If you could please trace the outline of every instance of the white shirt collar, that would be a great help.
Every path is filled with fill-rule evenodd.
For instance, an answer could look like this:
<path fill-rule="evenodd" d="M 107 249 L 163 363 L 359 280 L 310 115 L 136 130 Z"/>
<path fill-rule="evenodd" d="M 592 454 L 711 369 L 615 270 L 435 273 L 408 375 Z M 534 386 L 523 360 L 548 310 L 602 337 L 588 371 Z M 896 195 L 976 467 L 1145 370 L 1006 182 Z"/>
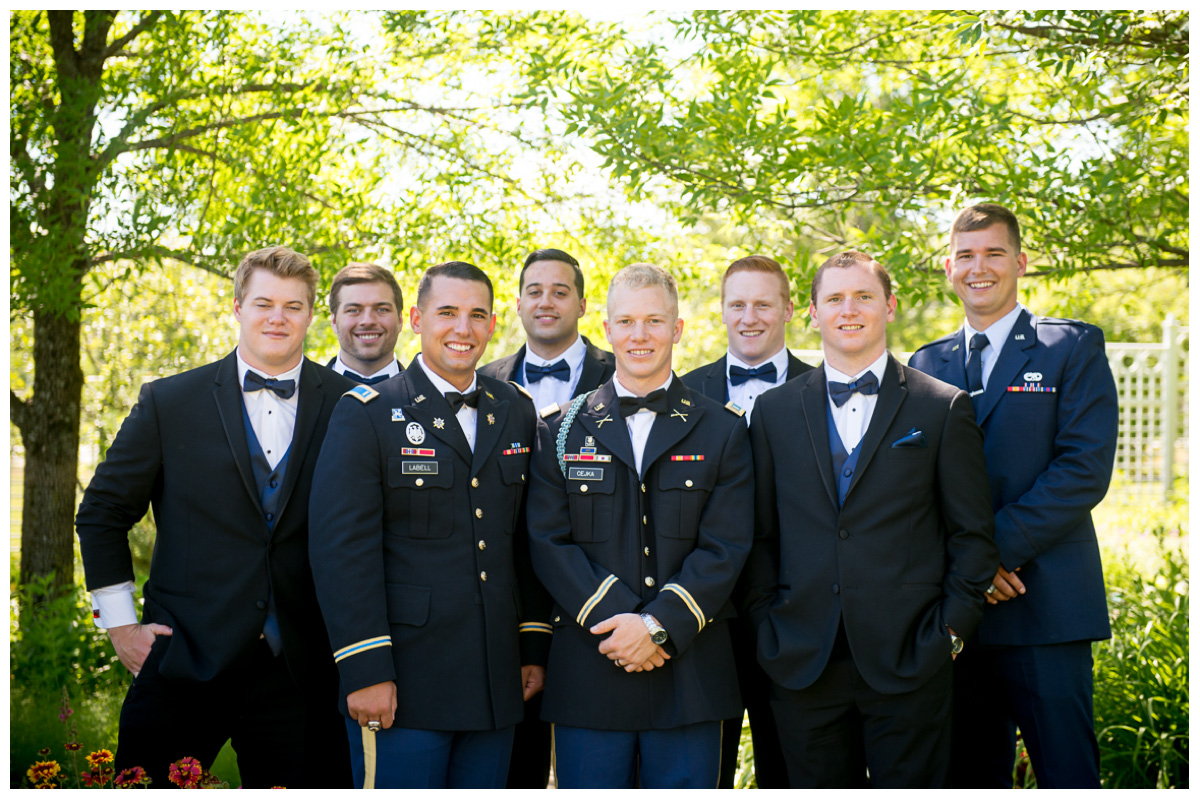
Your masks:
<path fill-rule="evenodd" d="M 553 360 L 544 359 L 535 353 L 526 344 L 525 362 L 540 366 L 549 366 L 564 358 L 568 364 L 573 369 L 582 361 L 586 352 L 586 348 L 582 337 L 577 332 L 575 341 L 561 354 Z"/>
<path fill-rule="evenodd" d="M 826 375 L 827 382 L 834 381 L 848 383 L 861 377 L 868 371 L 874 373 L 876 378 L 880 385 L 882 385 L 883 375 L 886 367 L 888 356 L 886 348 L 881 356 L 864 370 L 856 376 L 851 376 L 844 373 L 829 365 L 828 361 L 825 361 L 823 365 Z"/>
<path fill-rule="evenodd" d="M 993 353 L 998 353 L 1008 338 L 1021 312 L 1028 309 L 1019 302 L 1012 310 L 989 326 L 983 333 L 987 336 Z M 978 331 L 972 327 L 968 321 L 963 322 L 965 349 L 969 353 L 970 341 Z"/>
<path fill-rule="evenodd" d="M 613 379 L 614 386 L 616 393 L 619 397 L 635 397 L 639 396 L 622 385 L 618 378 L 614 374 Z M 674 377 L 672 372 L 665 381 L 659 388 L 666 390 L 670 385 Z"/>
<path fill-rule="evenodd" d="M 429 368 L 423 358 L 423 354 L 418 354 L 417 359 L 422 370 L 430 380 L 436 390 L 444 395 L 448 392 L 457 392 L 464 394 L 474 391 L 477 385 L 478 376 L 474 373 L 471 384 L 465 390 L 461 390 L 438 375 Z"/>
<path fill-rule="evenodd" d="M 340 374 L 350 371 L 364 378 L 371 378 L 377 375 L 385 375 L 392 377 L 399 374 L 400 371 L 398 362 L 393 353 L 393 358 L 391 362 L 383 368 L 375 372 L 368 375 L 363 375 L 356 369 L 349 366 L 341 359 L 339 350 L 339 354 L 335 362 L 333 369 Z"/>
<path fill-rule="evenodd" d="M 785 345 L 779 352 L 755 366 L 760 368 L 769 363 L 775 365 L 777 377 L 776 382 L 777 384 L 785 379 L 788 365 L 788 350 Z M 726 361 L 727 359 L 726 375 L 727 379 L 729 375 L 729 367 L 734 365 L 748 369 L 753 368 L 727 349 Z"/>
<path fill-rule="evenodd" d="M 238 372 L 238 376 L 239 386 L 244 384 L 246 373 L 253 368 L 256 373 L 262 374 L 269 378 L 273 378 L 281 380 L 291 379 L 298 380 L 304 361 L 303 355 L 296 366 L 282 373 L 275 375 L 268 374 L 263 370 L 252 367 L 243 359 L 238 346 L 235 350 Z"/>

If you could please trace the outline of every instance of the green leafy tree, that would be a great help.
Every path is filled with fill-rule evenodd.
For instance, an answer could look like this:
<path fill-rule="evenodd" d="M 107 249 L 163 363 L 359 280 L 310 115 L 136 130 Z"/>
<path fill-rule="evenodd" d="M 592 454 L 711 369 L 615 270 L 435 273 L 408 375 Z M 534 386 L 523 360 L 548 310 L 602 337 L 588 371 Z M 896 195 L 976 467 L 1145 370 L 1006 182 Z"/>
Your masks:
<path fill-rule="evenodd" d="M 1025 221 L 1035 274 L 1149 267 L 1188 267 L 1188 16 L 1186 12 L 1058 11 L 930 12 L 705 11 L 660 22 L 674 36 L 628 40 L 610 51 L 583 53 L 566 99 L 557 107 L 572 130 L 580 131 L 633 197 L 656 197 L 682 218 L 701 224 L 706 215 L 718 214 L 740 228 L 743 243 L 791 258 L 797 274 L 808 275 L 827 252 L 858 246 L 879 255 L 918 298 L 941 288 L 939 256 L 952 212 L 966 203 L 986 199 L 1010 204 Z"/>
<path fill-rule="evenodd" d="M 85 309 L 114 299 L 108 289 L 149 268 L 191 266 L 228 278 L 242 253 L 281 242 L 310 255 L 326 277 L 351 258 L 379 260 L 409 274 L 436 260 L 466 257 L 484 265 L 513 264 L 526 236 L 560 213 L 567 178 L 579 169 L 554 146 L 554 135 L 537 120 L 541 108 L 520 92 L 506 54 L 562 45 L 586 27 L 568 15 L 515 16 L 418 12 L 315 15 L 213 12 L 17 11 L 10 13 L 10 206 L 11 316 L 23 335 L 15 353 L 9 415 L 25 450 L 20 581 L 52 573 L 60 586 L 72 577 L 72 538 L 84 380 L 81 344 Z M 117 321 L 107 335 L 129 335 Z"/>

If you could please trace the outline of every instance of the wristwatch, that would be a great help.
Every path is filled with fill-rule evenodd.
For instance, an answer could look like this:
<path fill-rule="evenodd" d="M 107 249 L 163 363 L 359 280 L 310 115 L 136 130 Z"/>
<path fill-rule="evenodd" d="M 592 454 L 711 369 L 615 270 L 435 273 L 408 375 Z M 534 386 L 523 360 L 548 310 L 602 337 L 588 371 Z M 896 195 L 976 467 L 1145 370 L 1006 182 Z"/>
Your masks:
<path fill-rule="evenodd" d="M 951 644 L 951 651 L 952 655 L 957 655 L 962 652 L 964 645 L 963 639 L 949 630 L 949 626 L 947 626 L 948 632 L 950 636 Z"/>
<path fill-rule="evenodd" d="M 647 613 L 641 613 L 640 617 L 646 626 L 650 634 L 651 640 L 655 645 L 662 645 L 668 640 L 668 632 L 660 625 L 655 620 L 653 616 Z"/>

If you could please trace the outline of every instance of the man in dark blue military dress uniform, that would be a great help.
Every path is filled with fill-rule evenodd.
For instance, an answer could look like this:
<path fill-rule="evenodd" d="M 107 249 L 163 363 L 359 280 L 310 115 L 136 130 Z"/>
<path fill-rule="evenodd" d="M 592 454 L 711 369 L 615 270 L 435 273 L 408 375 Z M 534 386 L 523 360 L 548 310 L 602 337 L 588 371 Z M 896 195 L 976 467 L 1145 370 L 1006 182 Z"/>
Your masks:
<path fill-rule="evenodd" d="M 310 515 L 313 572 L 340 677 L 357 787 L 503 788 L 507 772 L 514 725 L 521 719 L 523 700 L 540 690 L 544 677 L 543 664 L 550 637 L 546 599 L 530 570 L 522 510 L 534 434 L 534 409 L 513 387 L 474 373 L 495 325 L 491 280 L 471 264 L 452 262 L 431 268 L 422 279 L 409 321 L 421 338 L 422 352 L 403 374 L 374 387 L 356 386 L 336 407 L 316 470 Z"/>
<path fill-rule="evenodd" d="M 751 542 L 753 486 L 748 434 L 742 419 L 682 384 L 671 372 L 671 353 L 682 332 L 674 280 L 663 269 L 639 263 L 618 272 L 609 288 L 606 331 L 618 362 L 614 378 L 549 422 L 541 420 L 528 506 L 531 550 L 536 571 L 556 602 L 543 717 L 554 724 L 555 772 L 560 788 L 716 788 L 720 766 L 721 722 L 741 710 L 728 624 L 733 611 L 729 598 Z"/>
<path fill-rule="evenodd" d="M 995 204 L 980 204 L 964 210 L 953 223 L 946 272 L 967 316 L 963 328 L 918 350 L 910 365 L 969 392 L 983 433 L 1000 560 L 980 627 L 955 668 L 954 786 L 962 788 L 1012 788 L 1016 728 L 1020 729 L 1041 788 L 1099 788 L 1098 747 L 1093 725 L 1091 642 L 1111 637 L 1100 554 L 1090 511 L 1105 495 L 1113 469 L 1119 404 L 1100 329 L 1079 321 L 1037 317 L 1017 301 L 1018 283 L 1026 268 L 1018 221 L 1010 210 Z"/>

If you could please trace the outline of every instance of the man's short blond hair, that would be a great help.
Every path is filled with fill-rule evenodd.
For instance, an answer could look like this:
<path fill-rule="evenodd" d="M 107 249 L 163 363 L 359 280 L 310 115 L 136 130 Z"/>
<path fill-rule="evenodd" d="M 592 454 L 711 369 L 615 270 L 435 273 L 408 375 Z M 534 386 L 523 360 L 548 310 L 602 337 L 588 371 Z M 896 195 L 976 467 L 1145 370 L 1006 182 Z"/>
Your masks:
<path fill-rule="evenodd" d="M 623 268 L 614 275 L 610 282 L 608 290 L 608 315 L 611 319 L 611 297 L 614 289 L 621 287 L 633 290 L 656 286 L 664 288 L 668 296 L 672 314 L 678 318 L 678 296 L 676 280 L 663 268 L 647 263 L 636 263 Z"/>
<path fill-rule="evenodd" d="M 239 304 L 244 303 L 246 288 L 254 271 L 260 269 L 265 270 L 280 278 L 299 278 L 307 285 L 309 309 L 313 308 L 319 276 L 307 257 L 285 246 L 272 246 L 251 252 L 242 259 L 235 273 L 234 280 L 235 298 Z"/>

